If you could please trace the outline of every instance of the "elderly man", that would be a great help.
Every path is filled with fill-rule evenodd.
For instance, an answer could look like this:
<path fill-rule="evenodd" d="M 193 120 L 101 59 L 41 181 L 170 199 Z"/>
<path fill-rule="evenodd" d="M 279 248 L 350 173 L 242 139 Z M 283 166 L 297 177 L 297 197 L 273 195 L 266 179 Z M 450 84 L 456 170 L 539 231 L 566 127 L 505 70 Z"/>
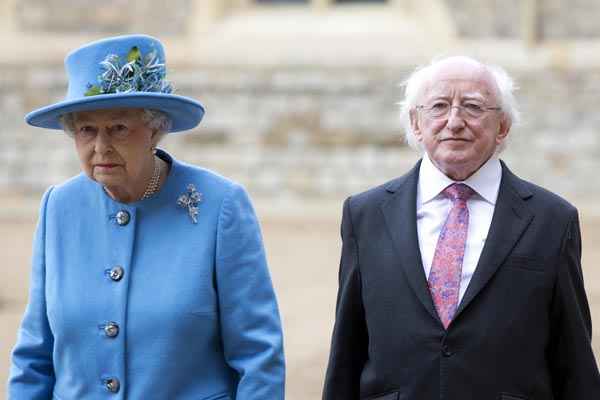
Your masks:
<path fill-rule="evenodd" d="M 342 249 L 336 317 L 323 400 L 460 400 L 464 399 L 487 400 L 600 400 L 600 376 L 591 346 L 591 318 L 582 278 L 580 232 L 577 210 L 563 199 L 514 175 L 497 156 L 505 143 L 512 124 L 518 119 L 511 78 L 502 70 L 465 57 L 444 58 L 414 73 L 408 81 L 402 111 L 409 142 L 424 150 L 422 160 L 405 175 L 379 187 L 349 198 L 344 205 L 342 228 Z"/>

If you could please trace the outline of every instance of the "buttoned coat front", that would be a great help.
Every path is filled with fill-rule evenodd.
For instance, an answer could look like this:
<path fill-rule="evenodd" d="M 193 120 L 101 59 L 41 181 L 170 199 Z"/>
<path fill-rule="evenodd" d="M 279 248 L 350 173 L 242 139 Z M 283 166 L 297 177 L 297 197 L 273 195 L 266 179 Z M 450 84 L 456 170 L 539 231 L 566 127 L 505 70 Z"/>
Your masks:
<path fill-rule="evenodd" d="M 591 317 L 583 282 L 578 211 L 563 199 L 516 176 L 503 164 L 500 188 L 490 228 L 476 269 L 451 323 L 446 330 L 439 318 L 430 295 L 419 248 L 416 217 L 416 199 L 420 163 L 409 173 L 386 184 L 349 198 L 345 203 L 342 224 L 342 248 L 336 316 L 323 400 L 600 400 L 600 378 L 591 345 Z"/>
<path fill-rule="evenodd" d="M 9 400 L 29 399 L 114 399 L 275 400 L 284 398 L 284 366 L 281 327 L 276 301 L 267 267 L 259 226 L 247 194 L 242 187 L 209 171 L 179 162 L 160 152 L 161 157 L 171 163 L 170 174 L 160 192 L 153 198 L 126 205 L 112 200 L 97 183 L 82 174 L 47 191 L 43 198 L 35 241 L 29 302 L 13 353 L 9 384 Z M 178 205 L 178 198 L 188 193 L 188 184 L 193 184 L 202 197 L 198 203 L 197 224 L 192 219 L 188 207 Z"/>

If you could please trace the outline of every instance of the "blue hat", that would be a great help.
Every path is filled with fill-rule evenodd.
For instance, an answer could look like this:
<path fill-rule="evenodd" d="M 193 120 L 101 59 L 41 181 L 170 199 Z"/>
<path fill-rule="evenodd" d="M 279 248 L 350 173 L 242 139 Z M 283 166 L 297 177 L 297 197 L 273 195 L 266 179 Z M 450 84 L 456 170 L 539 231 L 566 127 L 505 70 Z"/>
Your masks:
<path fill-rule="evenodd" d="M 52 129 L 63 129 L 58 119 L 61 115 L 74 112 L 118 108 L 141 108 L 164 111 L 172 121 L 172 132 L 187 130 L 198 125 L 204 114 L 204 108 L 200 103 L 190 98 L 172 94 L 172 86 L 165 78 L 166 73 L 164 48 L 158 39 L 144 35 L 129 35 L 104 39 L 88 44 L 73 51 L 65 59 L 65 65 L 69 81 L 68 91 L 65 100 L 33 111 L 25 117 L 27 123 L 34 126 Z"/>

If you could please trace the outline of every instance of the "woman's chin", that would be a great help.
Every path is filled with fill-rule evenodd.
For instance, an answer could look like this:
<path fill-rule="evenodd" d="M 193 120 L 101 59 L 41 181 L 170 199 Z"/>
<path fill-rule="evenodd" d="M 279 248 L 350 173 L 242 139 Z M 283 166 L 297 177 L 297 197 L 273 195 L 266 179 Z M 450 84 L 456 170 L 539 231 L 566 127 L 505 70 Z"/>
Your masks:
<path fill-rule="evenodd" d="M 108 189 L 122 186 L 122 178 L 121 180 L 119 176 L 117 176 L 110 174 L 93 174 L 95 175 L 91 178 L 95 181 Z"/>

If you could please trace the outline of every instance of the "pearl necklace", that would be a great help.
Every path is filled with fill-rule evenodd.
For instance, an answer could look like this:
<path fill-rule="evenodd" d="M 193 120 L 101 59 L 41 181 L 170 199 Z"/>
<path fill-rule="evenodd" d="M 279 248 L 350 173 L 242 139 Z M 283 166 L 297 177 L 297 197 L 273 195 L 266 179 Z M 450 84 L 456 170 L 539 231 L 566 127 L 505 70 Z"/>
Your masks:
<path fill-rule="evenodd" d="M 162 164 L 159 159 L 158 161 L 156 156 L 154 156 L 154 169 L 153 174 L 141 198 L 143 200 L 147 199 L 152 196 L 157 192 L 159 188 L 159 184 L 162 168 Z"/>

